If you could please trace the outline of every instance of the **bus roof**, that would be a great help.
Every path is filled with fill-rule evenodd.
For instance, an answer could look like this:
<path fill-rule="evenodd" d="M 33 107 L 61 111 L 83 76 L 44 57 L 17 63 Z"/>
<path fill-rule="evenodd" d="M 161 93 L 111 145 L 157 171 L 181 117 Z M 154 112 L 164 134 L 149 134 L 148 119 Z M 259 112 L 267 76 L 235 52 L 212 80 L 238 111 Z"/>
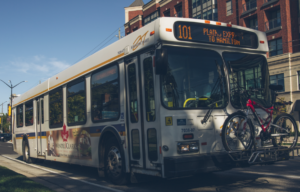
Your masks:
<path fill-rule="evenodd" d="M 198 19 L 192 19 L 172 17 L 162 17 L 164 18 L 159 18 L 134 32 L 121 39 L 75 64 L 26 92 L 19 97 L 15 98 L 13 102 L 13 107 L 30 100 L 38 97 L 58 87 L 87 74 L 105 65 L 121 59 L 138 51 L 155 45 L 160 42 L 177 43 L 192 45 L 201 45 L 220 48 L 220 44 L 214 44 L 191 41 L 180 41 L 175 36 L 175 23 L 178 22 L 190 24 L 198 24 L 207 25 L 208 29 L 211 26 L 217 26 L 224 27 L 223 29 L 227 28 L 229 24 L 214 21 L 210 21 Z M 255 49 L 231 46 L 224 46 L 224 49 L 233 50 L 239 50 L 252 51 L 266 53 L 268 50 L 267 40 L 264 32 L 259 31 L 239 26 L 233 25 L 229 28 L 238 29 L 254 33 L 257 35 L 258 45 Z"/>

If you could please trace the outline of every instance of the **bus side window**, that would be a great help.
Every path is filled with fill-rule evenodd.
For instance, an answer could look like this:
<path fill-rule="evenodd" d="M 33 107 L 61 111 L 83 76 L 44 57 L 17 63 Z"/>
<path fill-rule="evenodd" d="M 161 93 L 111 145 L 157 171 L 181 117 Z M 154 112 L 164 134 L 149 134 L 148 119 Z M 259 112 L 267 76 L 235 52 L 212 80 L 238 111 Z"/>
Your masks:
<path fill-rule="evenodd" d="M 132 155 L 133 159 L 140 159 L 140 146 L 139 131 L 138 129 L 133 129 L 131 135 L 132 133 Z"/>
<path fill-rule="evenodd" d="M 149 57 L 143 60 L 145 61 L 143 62 L 144 66 L 143 65 L 144 71 L 144 80 L 145 96 L 146 118 L 148 122 L 155 121 L 156 117 L 155 108 L 154 85 L 152 61 L 152 57 Z"/>
<path fill-rule="evenodd" d="M 18 106 L 17 107 L 17 128 L 19 128 L 23 127 L 23 104 L 22 104 Z"/>
<path fill-rule="evenodd" d="M 42 124 L 44 124 L 44 103 L 42 99 L 41 101 L 41 114 Z"/>
<path fill-rule="evenodd" d="M 25 126 L 29 126 L 33 125 L 33 100 L 31 100 L 25 103 Z"/>
<path fill-rule="evenodd" d="M 158 157 L 157 144 L 157 137 L 156 130 L 155 128 L 152 128 L 148 129 L 147 133 L 148 149 L 148 157 L 150 161 L 157 161 Z"/>

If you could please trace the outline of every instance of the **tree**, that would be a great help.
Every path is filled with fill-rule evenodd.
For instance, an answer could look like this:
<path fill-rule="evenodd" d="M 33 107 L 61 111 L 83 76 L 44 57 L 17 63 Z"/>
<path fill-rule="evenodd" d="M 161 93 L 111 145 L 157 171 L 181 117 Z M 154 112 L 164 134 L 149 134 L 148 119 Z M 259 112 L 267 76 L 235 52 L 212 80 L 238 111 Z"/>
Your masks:
<path fill-rule="evenodd" d="M 4 114 L 2 118 L 3 118 L 2 123 L 4 124 L 1 124 L 1 130 L 3 130 L 3 133 L 9 133 L 9 128 L 10 122 L 8 121 L 7 120 L 8 115 L 6 114 Z"/>

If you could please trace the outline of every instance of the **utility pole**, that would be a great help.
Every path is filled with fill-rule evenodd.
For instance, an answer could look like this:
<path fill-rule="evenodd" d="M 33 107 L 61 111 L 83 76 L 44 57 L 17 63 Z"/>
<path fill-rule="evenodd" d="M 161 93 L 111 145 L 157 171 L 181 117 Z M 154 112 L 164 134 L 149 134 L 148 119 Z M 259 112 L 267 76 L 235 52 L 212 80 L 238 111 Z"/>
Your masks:
<path fill-rule="evenodd" d="M 0 107 L 2 104 L 2 109 L 1 113 L 3 114 L 3 104 L 6 103 L 8 101 L 3 102 L 1 105 L 0 103 Z"/>
<path fill-rule="evenodd" d="M 124 37 L 122 36 L 121 35 L 121 29 L 119 27 L 118 35 L 115 36 L 119 38 L 120 39 Z"/>
<path fill-rule="evenodd" d="M 24 82 L 28 82 L 26 81 L 22 81 L 15 85 L 12 85 L 12 83 L 10 79 L 9 81 L 10 85 L 5 82 L 4 81 L 0 79 L 0 81 L 1 81 L 8 86 L 11 90 L 10 105 L 11 114 L 9 115 L 11 115 L 10 120 L 10 124 L 11 128 L 10 131 L 12 131 L 12 104 L 13 94 L 12 91 L 13 93 L 13 88 L 14 88 L 20 84 Z"/>

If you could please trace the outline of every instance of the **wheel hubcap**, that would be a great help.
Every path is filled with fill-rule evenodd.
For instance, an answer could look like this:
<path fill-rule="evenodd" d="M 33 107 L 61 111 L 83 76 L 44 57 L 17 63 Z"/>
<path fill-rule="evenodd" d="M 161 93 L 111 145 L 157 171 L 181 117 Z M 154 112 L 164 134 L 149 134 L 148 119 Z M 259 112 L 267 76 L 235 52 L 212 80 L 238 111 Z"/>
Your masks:
<path fill-rule="evenodd" d="M 122 161 L 120 152 L 117 147 L 112 147 L 109 152 L 108 154 L 107 161 L 108 171 L 113 177 L 117 177 L 121 175 L 122 171 Z"/>

